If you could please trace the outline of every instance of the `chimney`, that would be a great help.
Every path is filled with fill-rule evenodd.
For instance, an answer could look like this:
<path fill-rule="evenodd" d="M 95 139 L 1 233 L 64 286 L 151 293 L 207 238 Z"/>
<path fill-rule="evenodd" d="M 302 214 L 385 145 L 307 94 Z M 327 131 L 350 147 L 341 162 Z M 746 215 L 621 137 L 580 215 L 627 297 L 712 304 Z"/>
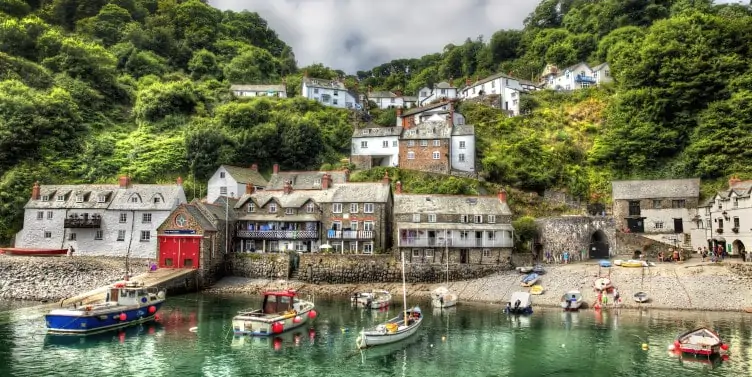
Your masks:
<path fill-rule="evenodd" d="M 304 78 L 308 78 L 309 76 L 308 72 L 309 71 L 305 70 L 303 76 Z"/>
<path fill-rule="evenodd" d="M 399 107 L 394 111 L 396 111 L 396 115 L 397 117 L 401 117 L 402 113 L 402 109 L 403 108 Z"/>
<path fill-rule="evenodd" d="M 502 203 L 507 203 L 507 194 L 506 190 L 502 189 L 498 194 L 499 201 Z"/>
<path fill-rule="evenodd" d="M 453 79 L 451 76 L 449 80 L 449 85 L 450 87 L 454 87 L 453 83 Z"/>
<path fill-rule="evenodd" d="M 400 107 L 399 106 L 396 110 L 396 127 L 401 127 L 403 124 L 402 111 L 404 110 Z"/>
<path fill-rule="evenodd" d="M 119 179 L 119 187 L 122 188 L 129 188 L 131 184 L 130 179 L 128 176 L 121 176 Z"/>
<path fill-rule="evenodd" d="M 395 193 L 398 194 L 402 194 L 402 185 L 401 181 L 397 181 L 395 185 Z"/>
<path fill-rule="evenodd" d="M 388 170 L 387 172 L 386 170 L 382 181 L 385 184 L 390 184 L 390 179 L 388 174 Z"/>
<path fill-rule="evenodd" d="M 255 164 L 252 164 L 250 168 L 251 168 L 251 170 L 258 172 L 258 165 L 254 163 Z"/>
<path fill-rule="evenodd" d="M 394 94 L 399 97 L 403 96 L 402 95 L 402 91 L 401 90 L 398 90 L 394 91 Z"/>
<path fill-rule="evenodd" d="M 729 184 L 729 188 L 732 188 L 737 184 L 741 182 L 742 182 L 738 177 L 737 175 L 732 175 L 728 182 Z"/>
<path fill-rule="evenodd" d="M 246 195 L 252 195 L 255 191 L 255 187 L 250 183 L 246 183 L 245 192 Z"/>
<path fill-rule="evenodd" d="M 466 83 L 465 81 L 466 86 L 470 86 L 472 84 L 472 80 L 468 77 L 467 79 L 466 77 Z"/>
<path fill-rule="evenodd" d="M 32 190 L 31 199 L 34 200 L 39 200 L 41 199 L 41 195 L 40 186 L 38 181 L 36 181 L 33 186 Z"/>
<path fill-rule="evenodd" d="M 284 189 L 284 194 L 289 194 L 293 191 L 293 187 L 292 186 L 291 181 L 286 181 L 284 185 L 283 191 Z"/>
<path fill-rule="evenodd" d="M 348 167 L 345 167 L 344 172 L 344 182 L 349 182 L 350 171 Z"/>
<path fill-rule="evenodd" d="M 274 164 L 273 167 L 273 174 L 278 174 L 279 172 L 279 166 L 278 164 Z"/>
<path fill-rule="evenodd" d="M 178 177 L 176 181 L 176 182 L 178 186 L 182 186 L 183 185 L 183 181 L 182 177 Z"/>
<path fill-rule="evenodd" d="M 330 188 L 331 182 L 331 177 L 328 173 L 324 173 L 324 174 L 322 177 L 322 189 L 324 189 L 325 190 Z"/>

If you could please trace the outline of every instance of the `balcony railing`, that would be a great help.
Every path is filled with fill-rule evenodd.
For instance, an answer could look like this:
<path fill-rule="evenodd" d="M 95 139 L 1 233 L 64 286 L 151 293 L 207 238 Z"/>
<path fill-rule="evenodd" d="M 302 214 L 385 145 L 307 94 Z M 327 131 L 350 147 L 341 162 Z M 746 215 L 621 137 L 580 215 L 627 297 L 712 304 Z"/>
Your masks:
<path fill-rule="evenodd" d="M 101 228 L 101 218 L 68 218 L 64 220 L 64 228 Z"/>
<path fill-rule="evenodd" d="M 575 76 L 575 82 L 584 83 L 596 83 L 596 79 L 592 76 L 580 75 L 579 74 Z"/>
<path fill-rule="evenodd" d="M 398 245 L 401 247 L 439 247 L 468 248 L 480 247 L 484 248 L 503 247 L 513 247 L 513 240 L 510 238 L 479 239 L 481 238 L 451 239 L 446 242 L 442 238 L 430 237 L 408 237 L 398 239 Z"/>
<path fill-rule="evenodd" d="M 367 231 L 363 230 L 357 231 L 341 231 L 329 230 L 327 233 L 327 237 L 330 239 L 374 239 L 374 231 Z"/>
<path fill-rule="evenodd" d="M 319 239 L 319 231 L 287 231 L 279 230 L 259 231 L 239 230 L 236 235 L 241 238 L 264 239 Z"/>

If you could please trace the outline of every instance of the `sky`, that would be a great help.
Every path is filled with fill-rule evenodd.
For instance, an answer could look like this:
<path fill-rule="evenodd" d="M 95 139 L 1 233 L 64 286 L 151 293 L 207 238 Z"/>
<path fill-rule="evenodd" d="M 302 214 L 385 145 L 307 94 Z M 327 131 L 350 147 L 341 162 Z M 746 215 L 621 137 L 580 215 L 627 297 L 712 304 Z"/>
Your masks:
<path fill-rule="evenodd" d="M 367 70 L 397 58 L 417 58 L 426 54 L 441 52 L 448 43 L 462 44 L 467 37 L 474 38 L 482 34 L 487 41 L 494 32 L 503 29 L 520 29 L 524 20 L 535 8 L 541 0 L 464 0 L 446 1 L 424 0 L 210 0 L 211 5 L 221 9 L 248 10 L 258 12 L 288 45 L 292 46 L 299 67 L 317 63 L 352 74 L 359 70 Z M 717 0 L 716 3 L 739 2 L 740 0 Z"/>

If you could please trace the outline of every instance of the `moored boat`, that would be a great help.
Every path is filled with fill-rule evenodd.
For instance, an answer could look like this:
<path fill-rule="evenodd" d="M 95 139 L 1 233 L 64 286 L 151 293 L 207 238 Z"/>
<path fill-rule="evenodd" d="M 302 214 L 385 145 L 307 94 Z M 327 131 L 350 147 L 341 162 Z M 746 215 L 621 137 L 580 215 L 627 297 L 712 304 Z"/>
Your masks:
<path fill-rule="evenodd" d="M 643 261 L 635 260 L 630 260 L 626 261 L 622 261 L 620 266 L 623 267 L 629 268 L 646 267 L 648 266 L 647 262 Z"/>
<path fill-rule="evenodd" d="M 673 344 L 673 351 L 679 351 L 686 354 L 703 355 L 709 356 L 713 355 L 717 355 L 724 351 L 728 350 L 728 345 L 724 344 L 719 334 L 711 329 L 705 327 L 701 327 L 678 335 Z"/>
<path fill-rule="evenodd" d="M 540 264 L 538 264 L 534 266 L 532 272 L 533 272 L 539 275 L 545 274 L 545 270 L 543 266 Z"/>
<path fill-rule="evenodd" d="M 605 277 L 601 277 L 596 279 L 595 279 L 593 284 L 596 291 L 601 291 L 608 290 L 612 288 L 613 288 L 612 283 L 610 279 Z"/>
<path fill-rule="evenodd" d="M 372 290 L 367 292 L 360 292 L 354 293 L 351 297 L 351 303 L 355 306 L 370 309 L 380 309 L 388 307 L 392 301 L 392 296 L 390 292 L 385 290 Z"/>
<path fill-rule="evenodd" d="M 561 301 L 561 307 L 566 311 L 575 311 L 579 310 L 580 306 L 582 305 L 583 299 L 580 291 L 576 290 L 572 290 L 567 292 L 562 296 Z"/>
<path fill-rule="evenodd" d="M 519 267 L 516 267 L 516 270 L 521 273 L 524 274 L 528 274 L 532 272 L 533 272 L 534 267 L 530 266 L 523 266 Z"/>
<path fill-rule="evenodd" d="M 648 301 L 649 299 L 648 293 L 646 292 L 638 292 L 634 294 L 634 300 L 639 303 L 644 303 Z"/>
<path fill-rule="evenodd" d="M 296 290 L 288 289 L 289 290 L 263 292 L 264 298 L 261 309 L 249 309 L 240 311 L 232 320 L 232 326 L 234 334 L 256 336 L 268 336 L 277 334 L 297 328 L 314 319 L 317 315 L 313 301 L 300 299 Z"/>
<path fill-rule="evenodd" d="M 140 283 L 127 281 L 113 284 L 108 288 L 107 295 L 104 301 L 90 305 L 74 305 L 68 308 L 51 310 L 45 317 L 46 325 L 50 334 L 90 334 L 128 326 L 153 320 L 157 312 L 165 300 L 165 291 L 147 287 Z"/>
<path fill-rule="evenodd" d="M 518 292 L 513 293 L 511 297 L 504 310 L 508 314 L 533 314 L 531 294 L 525 292 Z"/>
<path fill-rule="evenodd" d="M 545 292 L 545 288 L 541 285 L 533 285 L 530 289 L 530 294 L 533 295 L 541 295 Z"/>
<path fill-rule="evenodd" d="M 529 287 L 535 285 L 535 283 L 537 283 L 539 279 L 539 275 L 535 273 L 531 273 L 523 278 L 521 282 L 521 286 L 524 287 Z"/>
<path fill-rule="evenodd" d="M 31 248 L 0 248 L 0 253 L 8 255 L 23 256 L 49 256 L 66 255 L 69 249 L 53 249 Z"/>
<path fill-rule="evenodd" d="M 447 308 L 452 307 L 456 305 L 458 301 L 458 296 L 447 288 L 442 286 L 433 291 L 431 294 L 432 302 L 432 306 L 438 308 Z"/>

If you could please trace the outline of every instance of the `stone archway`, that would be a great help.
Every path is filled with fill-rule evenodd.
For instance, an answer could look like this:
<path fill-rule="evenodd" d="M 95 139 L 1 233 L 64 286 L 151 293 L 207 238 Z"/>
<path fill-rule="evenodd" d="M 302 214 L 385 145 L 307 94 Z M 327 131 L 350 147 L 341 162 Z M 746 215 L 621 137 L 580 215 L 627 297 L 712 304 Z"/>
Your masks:
<path fill-rule="evenodd" d="M 745 246 L 741 240 L 738 239 L 732 242 L 732 253 L 736 255 L 739 255 L 742 259 L 746 261 L 746 251 Z"/>
<path fill-rule="evenodd" d="M 610 257 L 609 250 L 610 249 L 608 239 L 606 235 L 603 231 L 599 229 L 594 232 L 591 236 L 589 246 L 589 251 L 588 255 L 590 259 L 607 259 Z"/>

